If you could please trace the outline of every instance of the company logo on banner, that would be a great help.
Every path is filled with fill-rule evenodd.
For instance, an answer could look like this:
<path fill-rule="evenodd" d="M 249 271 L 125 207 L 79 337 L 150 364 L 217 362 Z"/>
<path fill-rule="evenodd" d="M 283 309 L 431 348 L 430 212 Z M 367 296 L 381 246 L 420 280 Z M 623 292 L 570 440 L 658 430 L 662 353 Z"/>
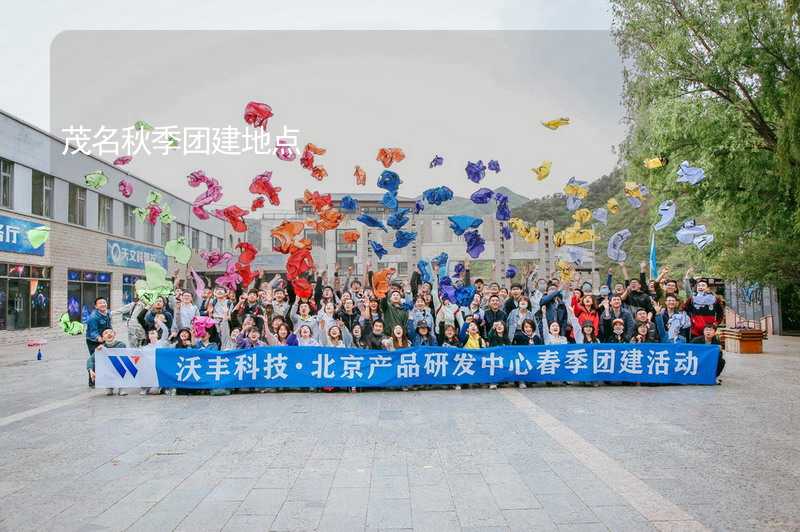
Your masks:
<path fill-rule="evenodd" d="M 418 385 L 481 384 L 511 382 L 577 381 L 581 382 L 602 381 L 687 384 L 714 384 L 720 346 L 690 344 L 569 344 L 568 345 L 514 346 L 475 350 L 435 347 L 421 347 L 390 352 L 353 349 L 271 346 L 245 350 L 219 351 L 184 349 L 113 349 L 96 352 L 97 386 L 105 387 L 159 386 L 169 388 L 209 389 L 217 388 L 367 387 L 400 387 Z"/>
<path fill-rule="evenodd" d="M 45 249 L 44 244 L 37 248 L 33 247 L 27 237 L 27 232 L 32 229 L 42 227 L 41 223 L 4 216 L 0 216 L 0 251 L 43 256 Z"/>
<path fill-rule="evenodd" d="M 154 387 L 158 386 L 158 380 L 156 372 L 156 354 L 153 348 L 129 349 L 121 348 L 119 349 L 99 349 L 95 351 L 96 387 L 103 388 Z"/>
<path fill-rule="evenodd" d="M 140 269 L 144 269 L 144 263 L 148 261 L 156 262 L 166 269 L 168 266 L 168 258 L 162 249 L 139 245 L 131 242 L 107 239 L 107 263 L 114 266 Z"/>

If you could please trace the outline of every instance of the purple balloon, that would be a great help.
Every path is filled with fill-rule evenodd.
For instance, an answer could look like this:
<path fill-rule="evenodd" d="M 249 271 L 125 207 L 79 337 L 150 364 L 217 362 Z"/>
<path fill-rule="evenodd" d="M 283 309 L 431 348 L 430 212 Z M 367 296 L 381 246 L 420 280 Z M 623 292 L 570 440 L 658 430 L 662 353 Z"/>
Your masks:
<path fill-rule="evenodd" d="M 473 203 L 480 204 L 487 204 L 491 200 L 494 195 L 494 193 L 491 189 L 487 188 L 480 188 L 471 195 L 470 198 Z"/>

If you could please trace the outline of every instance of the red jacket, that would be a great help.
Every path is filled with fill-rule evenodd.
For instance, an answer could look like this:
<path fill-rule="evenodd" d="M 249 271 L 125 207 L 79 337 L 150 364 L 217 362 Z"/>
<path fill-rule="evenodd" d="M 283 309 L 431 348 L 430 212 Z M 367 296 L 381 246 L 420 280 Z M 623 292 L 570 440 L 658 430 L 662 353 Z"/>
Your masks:
<path fill-rule="evenodd" d="M 598 310 L 588 310 L 574 294 L 571 301 L 573 311 L 577 319 L 578 324 L 582 327 L 585 321 L 592 321 L 594 328 L 595 336 L 599 336 L 599 327 L 600 319 Z"/>

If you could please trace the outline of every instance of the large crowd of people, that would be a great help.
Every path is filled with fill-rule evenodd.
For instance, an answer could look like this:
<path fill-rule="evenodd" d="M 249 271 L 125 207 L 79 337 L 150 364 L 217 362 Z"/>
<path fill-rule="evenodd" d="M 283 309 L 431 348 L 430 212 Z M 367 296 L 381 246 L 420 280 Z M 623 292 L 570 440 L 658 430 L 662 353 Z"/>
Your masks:
<path fill-rule="evenodd" d="M 587 343 L 676 343 L 685 342 L 718 344 L 717 328 L 724 317 L 724 302 L 710 287 L 707 278 L 694 279 L 691 267 L 680 282 L 670 276 L 670 269 L 665 267 L 656 279 L 647 279 L 644 262 L 637 277 L 629 277 L 625 264 L 619 264 L 622 277 L 615 280 L 613 268 L 609 268 L 605 282 L 594 294 L 576 273 L 569 282 L 540 275 L 533 265 L 516 278 L 499 281 L 472 277 L 468 260 L 451 271 L 432 260 L 433 276 L 416 269 L 407 281 L 391 279 L 388 288 L 373 289 L 373 273 L 369 262 L 364 277 L 356 276 L 351 267 L 345 272 L 313 271 L 314 292 L 310 298 L 298 297 L 282 275 L 256 281 L 257 288 L 229 290 L 219 285 L 196 294 L 190 280 L 175 279 L 174 295 L 156 298 L 149 307 L 138 299 L 116 311 L 128 314 L 127 342 L 121 341 L 113 328 L 107 301 L 99 297 L 86 326 L 89 385 L 94 386 L 94 353 L 96 349 L 124 347 L 163 347 L 228 350 L 270 345 L 343 347 L 390 351 L 415 346 L 447 346 L 472 349 L 509 345 Z M 447 277 L 449 286 L 474 292 L 469 301 L 453 297 L 454 290 L 443 290 L 439 285 L 439 278 Z M 720 355 L 717 377 L 726 363 Z"/>

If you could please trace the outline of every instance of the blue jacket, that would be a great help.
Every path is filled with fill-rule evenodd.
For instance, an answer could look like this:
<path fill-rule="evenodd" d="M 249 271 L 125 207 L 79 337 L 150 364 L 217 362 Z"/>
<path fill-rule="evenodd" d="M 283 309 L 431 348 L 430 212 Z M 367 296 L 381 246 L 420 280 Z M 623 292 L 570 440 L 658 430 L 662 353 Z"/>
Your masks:
<path fill-rule="evenodd" d="M 89 346 L 90 352 L 93 352 L 95 347 L 101 343 L 96 340 L 105 329 L 112 328 L 111 323 L 111 312 L 107 311 L 105 315 L 100 313 L 98 310 L 94 310 L 90 315 L 86 323 L 86 341 Z"/>

